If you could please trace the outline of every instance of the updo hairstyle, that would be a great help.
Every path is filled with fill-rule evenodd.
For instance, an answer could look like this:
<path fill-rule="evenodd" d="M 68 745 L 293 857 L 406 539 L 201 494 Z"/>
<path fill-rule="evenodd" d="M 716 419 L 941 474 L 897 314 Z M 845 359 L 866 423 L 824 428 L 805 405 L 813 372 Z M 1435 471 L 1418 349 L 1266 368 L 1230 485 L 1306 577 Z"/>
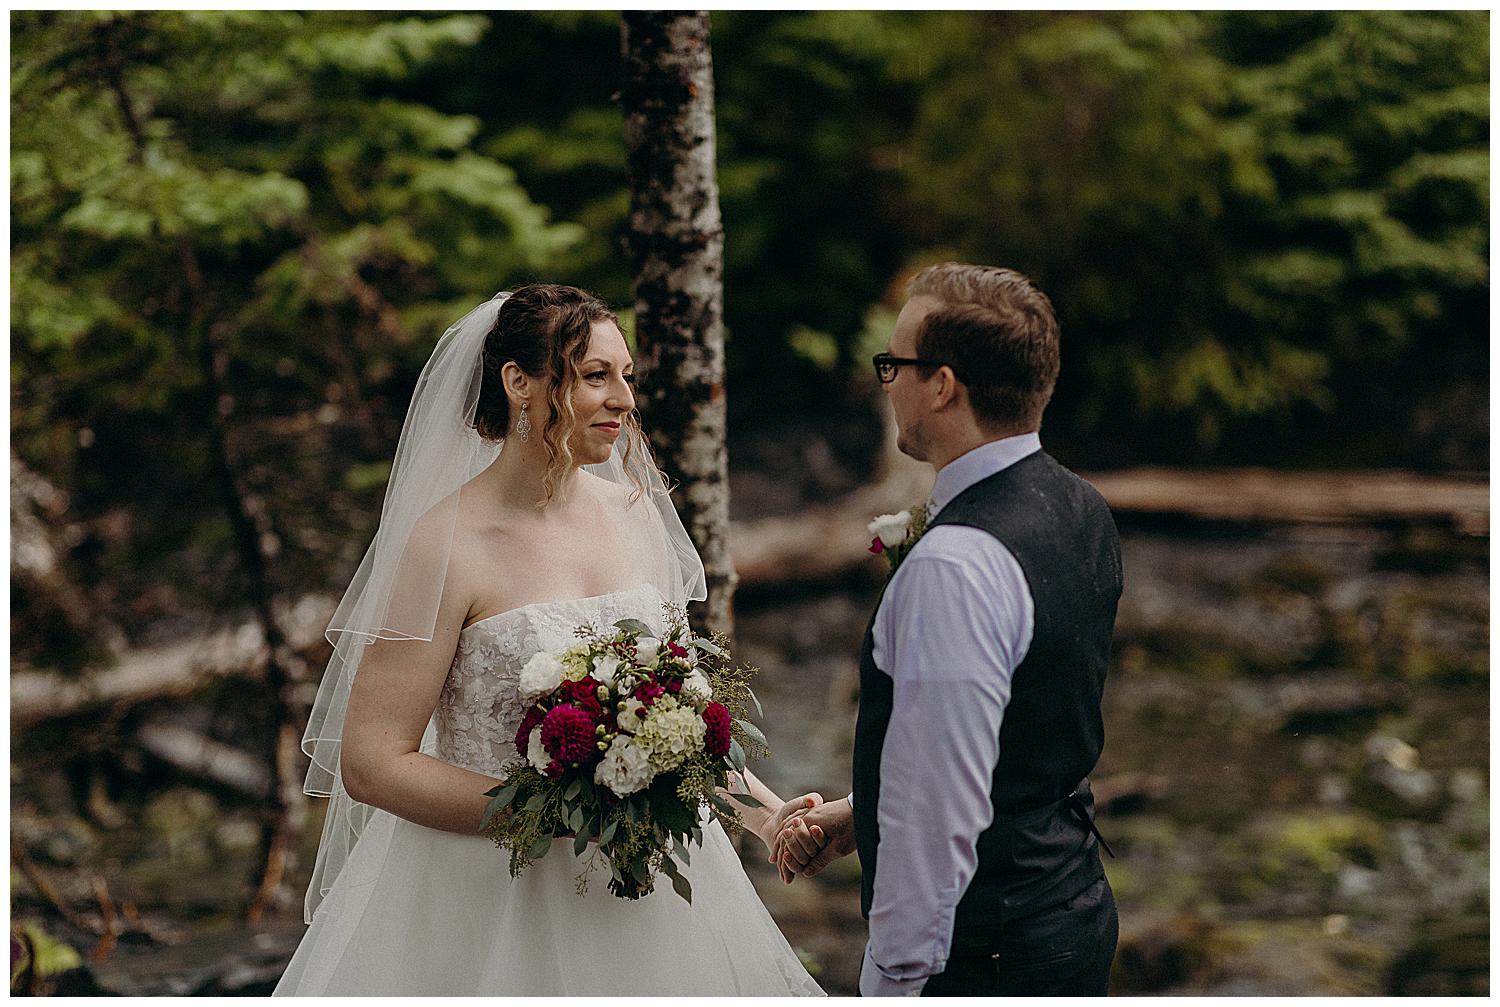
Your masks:
<path fill-rule="evenodd" d="M 568 441 L 576 425 L 571 393 L 581 378 L 581 365 L 587 354 L 592 327 L 605 319 L 618 324 L 618 317 L 598 297 L 573 286 L 554 284 L 530 284 L 517 289 L 502 305 L 484 343 L 481 382 L 473 425 L 481 437 L 504 441 L 514 424 L 501 373 L 506 363 L 513 361 L 525 374 L 542 382 L 545 388 L 545 410 L 538 425 L 549 460 L 543 482 L 547 500 L 551 500 L 561 476 L 574 464 Z M 625 460 L 635 451 L 644 451 L 650 457 L 635 411 L 622 418 Z"/>

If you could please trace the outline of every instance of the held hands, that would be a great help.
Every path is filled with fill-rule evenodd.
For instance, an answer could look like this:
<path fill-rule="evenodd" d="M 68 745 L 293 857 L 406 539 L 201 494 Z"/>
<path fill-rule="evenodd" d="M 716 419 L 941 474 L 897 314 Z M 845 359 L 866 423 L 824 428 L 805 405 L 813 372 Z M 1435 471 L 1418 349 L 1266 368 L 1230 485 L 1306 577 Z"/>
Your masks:
<path fill-rule="evenodd" d="M 780 808 L 770 814 L 760 829 L 760 837 L 772 854 L 769 862 L 776 863 L 776 850 L 779 836 L 786 821 L 799 813 L 804 813 L 821 805 L 824 801 L 820 794 L 814 792 L 791 799 L 782 804 Z M 790 883 L 792 876 L 785 867 L 780 869 L 783 881 Z"/>
<path fill-rule="evenodd" d="M 795 808 L 779 820 L 780 829 L 769 861 L 777 865 L 784 882 L 791 883 L 796 874 L 812 877 L 836 859 L 854 851 L 855 845 L 851 804 L 847 798 L 828 803 L 819 803 L 800 809 Z"/>

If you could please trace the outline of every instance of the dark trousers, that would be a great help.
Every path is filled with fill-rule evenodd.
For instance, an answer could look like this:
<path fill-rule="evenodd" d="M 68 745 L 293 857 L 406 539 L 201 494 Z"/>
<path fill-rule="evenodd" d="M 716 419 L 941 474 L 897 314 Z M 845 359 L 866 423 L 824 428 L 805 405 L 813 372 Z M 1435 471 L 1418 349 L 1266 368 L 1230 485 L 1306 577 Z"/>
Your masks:
<path fill-rule="evenodd" d="M 979 950 L 964 950 L 949 957 L 945 971 L 931 978 L 923 988 L 923 996 L 1107 995 L 1109 974 L 1118 939 L 1118 917 L 1113 891 L 1103 877 L 1072 899 L 1006 925 L 1002 933 Z"/>

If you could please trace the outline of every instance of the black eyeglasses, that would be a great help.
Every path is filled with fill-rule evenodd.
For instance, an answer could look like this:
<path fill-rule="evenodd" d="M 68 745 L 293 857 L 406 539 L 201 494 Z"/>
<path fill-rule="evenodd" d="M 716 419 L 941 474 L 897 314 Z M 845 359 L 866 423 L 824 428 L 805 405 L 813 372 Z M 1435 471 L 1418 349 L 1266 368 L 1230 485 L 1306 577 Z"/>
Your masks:
<path fill-rule="evenodd" d="M 888 353 L 880 353 L 873 356 L 873 363 L 878 380 L 883 384 L 888 384 L 895 379 L 899 366 L 908 365 L 931 367 L 952 366 L 944 362 L 929 359 L 896 357 Z"/>

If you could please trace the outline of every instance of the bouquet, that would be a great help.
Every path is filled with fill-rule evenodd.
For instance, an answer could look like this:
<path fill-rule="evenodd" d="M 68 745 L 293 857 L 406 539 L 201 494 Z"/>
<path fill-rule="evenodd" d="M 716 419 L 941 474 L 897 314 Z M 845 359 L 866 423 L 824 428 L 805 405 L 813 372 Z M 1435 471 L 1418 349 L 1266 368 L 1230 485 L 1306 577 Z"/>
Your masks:
<path fill-rule="evenodd" d="M 691 887 L 679 868 L 690 862 L 689 843 L 702 847 L 701 811 L 708 810 L 729 830 L 741 825 L 736 809 L 718 791 L 729 787 L 729 772 L 744 770 L 747 753 L 759 757 L 770 754 L 763 734 L 746 719 L 746 702 L 759 706 L 748 684 L 754 668 L 733 668 L 724 636 L 694 637 L 682 609 L 666 606 L 666 632 L 659 638 L 640 620 L 620 620 L 606 633 L 587 625 L 576 630 L 581 642 L 559 653 L 539 652 L 521 669 L 520 692 L 529 705 L 514 741 L 523 764 L 491 791 L 482 831 L 509 852 L 512 877 L 546 854 L 555 838 L 573 836 L 575 858 L 593 846 L 577 883 L 581 894 L 601 856 L 610 868 L 610 892 L 633 900 L 653 891 L 657 873 L 666 874 L 679 897 L 691 902 Z M 730 793 L 741 805 L 762 807 L 750 794 Z"/>

